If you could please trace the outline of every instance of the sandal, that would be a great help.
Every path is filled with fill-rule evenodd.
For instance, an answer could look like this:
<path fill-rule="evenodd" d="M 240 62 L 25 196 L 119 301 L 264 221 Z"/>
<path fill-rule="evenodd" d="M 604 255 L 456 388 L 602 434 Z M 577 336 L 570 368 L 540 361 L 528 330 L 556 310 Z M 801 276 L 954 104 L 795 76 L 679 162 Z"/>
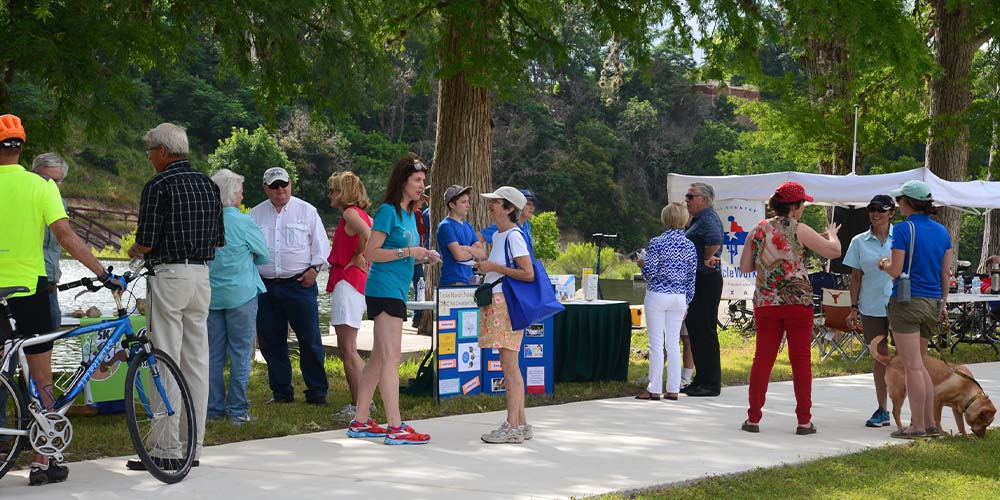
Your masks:
<path fill-rule="evenodd" d="M 674 393 L 675 394 L 667 393 L 664 397 L 664 399 L 674 401 L 678 400 L 678 394 Z"/>
<path fill-rule="evenodd" d="M 748 421 L 750 420 L 745 420 L 741 426 L 741 430 L 752 433 L 759 433 L 760 431 L 759 424 L 753 424 Z"/>
<path fill-rule="evenodd" d="M 816 434 L 817 430 L 814 424 L 810 422 L 809 427 L 797 426 L 796 429 L 796 435 L 805 435 Z"/>
<path fill-rule="evenodd" d="M 927 433 L 925 431 L 915 430 L 896 430 L 898 431 L 893 431 L 890 435 L 891 438 L 902 439 L 923 439 L 927 437 Z"/>
<path fill-rule="evenodd" d="M 926 436 L 932 438 L 938 438 L 943 436 L 943 435 L 936 426 L 926 427 L 925 432 Z"/>
<path fill-rule="evenodd" d="M 635 399 L 644 400 L 661 400 L 661 394 L 654 394 L 647 391 L 643 391 L 643 392 L 635 396 Z"/>

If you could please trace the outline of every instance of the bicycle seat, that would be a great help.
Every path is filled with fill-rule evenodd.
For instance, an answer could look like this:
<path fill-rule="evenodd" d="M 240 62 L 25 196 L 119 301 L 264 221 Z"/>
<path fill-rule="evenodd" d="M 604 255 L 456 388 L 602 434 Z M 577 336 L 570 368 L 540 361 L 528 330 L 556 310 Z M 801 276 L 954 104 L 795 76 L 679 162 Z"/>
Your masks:
<path fill-rule="evenodd" d="M 31 290 L 27 287 L 21 286 L 16 286 L 14 287 L 4 287 L 0 288 L 0 299 L 5 299 L 11 295 L 17 293 L 28 292 Z"/>

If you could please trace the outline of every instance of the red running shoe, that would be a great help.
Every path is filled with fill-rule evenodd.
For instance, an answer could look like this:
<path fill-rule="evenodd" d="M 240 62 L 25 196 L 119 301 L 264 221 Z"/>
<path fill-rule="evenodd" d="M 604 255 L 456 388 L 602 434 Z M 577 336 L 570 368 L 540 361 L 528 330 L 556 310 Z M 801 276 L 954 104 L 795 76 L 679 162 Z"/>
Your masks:
<path fill-rule="evenodd" d="M 388 445 L 416 445 L 425 444 L 430 441 L 430 436 L 426 434 L 417 433 L 414 429 L 404 422 L 399 428 L 388 426 L 384 442 Z"/>
<path fill-rule="evenodd" d="M 384 428 L 379 426 L 375 420 L 370 417 L 364 424 L 352 419 L 352 420 L 347 431 L 347 436 L 351 438 L 385 437 L 388 431 Z"/>

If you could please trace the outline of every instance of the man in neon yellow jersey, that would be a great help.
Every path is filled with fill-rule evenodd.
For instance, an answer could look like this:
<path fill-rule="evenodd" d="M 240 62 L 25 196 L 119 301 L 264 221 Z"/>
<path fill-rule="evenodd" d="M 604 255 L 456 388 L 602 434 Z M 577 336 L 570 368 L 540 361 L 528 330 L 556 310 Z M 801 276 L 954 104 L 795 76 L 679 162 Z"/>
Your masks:
<path fill-rule="evenodd" d="M 120 279 L 106 272 L 87 246 L 71 229 L 56 184 L 24 169 L 18 163 L 26 134 L 19 118 L 10 114 L 0 116 L 0 220 L 4 221 L 4 236 L 0 240 L 0 287 L 26 287 L 30 291 L 13 295 L 8 300 L 10 312 L 16 322 L 17 335 L 24 336 L 43 334 L 53 331 L 58 325 L 53 325 L 49 307 L 49 296 L 43 251 L 44 229 L 48 227 L 65 250 L 97 275 L 106 286 L 115 290 L 121 289 Z M 25 348 L 31 377 L 38 386 L 43 405 L 52 406 L 51 343 Z M 63 481 L 68 475 L 67 468 L 50 462 L 47 456 L 36 454 L 29 475 L 29 484 L 34 485 Z"/>

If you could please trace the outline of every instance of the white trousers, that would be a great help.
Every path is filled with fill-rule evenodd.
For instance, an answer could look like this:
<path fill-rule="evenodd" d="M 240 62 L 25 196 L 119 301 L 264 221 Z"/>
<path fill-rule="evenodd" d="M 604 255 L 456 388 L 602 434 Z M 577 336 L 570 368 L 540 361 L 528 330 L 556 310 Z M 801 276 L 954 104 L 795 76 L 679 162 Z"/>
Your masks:
<path fill-rule="evenodd" d="M 149 337 L 155 347 L 163 351 L 177 363 L 191 391 L 197 428 L 197 442 L 195 458 L 200 456 L 204 437 L 209 385 L 209 354 L 207 324 L 208 311 L 211 295 L 208 267 L 202 264 L 166 264 L 155 266 L 156 275 L 149 277 Z M 156 444 L 158 458 L 178 458 L 181 444 L 188 434 L 187 429 L 177 427 L 177 419 L 169 419 L 166 430 L 159 430 L 161 441 Z"/>
<path fill-rule="evenodd" d="M 666 351 L 667 365 L 667 374 L 666 393 L 678 393 L 680 389 L 682 366 L 679 342 L 681 328 L 687 310 L 686 297 L 682 294 L 670 294 L 647 291 L 644 303 L 648 335 L 649 353 L 649 385 L 647 390 L 654 394 L 662 394 L 664 359 L 664 355 Z"/>

